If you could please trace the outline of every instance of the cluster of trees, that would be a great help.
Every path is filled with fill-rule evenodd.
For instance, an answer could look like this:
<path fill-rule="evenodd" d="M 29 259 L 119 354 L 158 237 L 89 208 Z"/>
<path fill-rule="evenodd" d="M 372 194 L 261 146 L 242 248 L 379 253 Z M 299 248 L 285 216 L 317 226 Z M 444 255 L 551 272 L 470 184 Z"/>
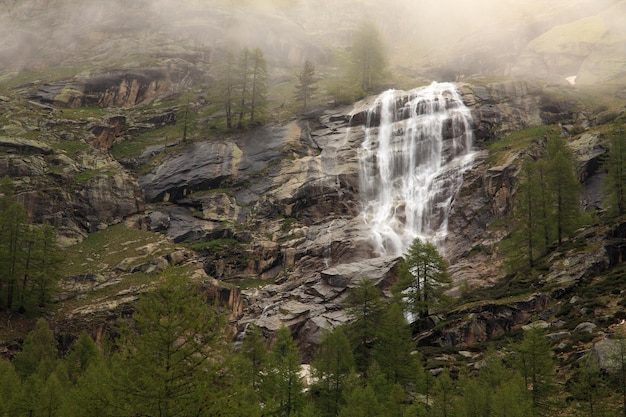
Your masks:
<path fill-rule="evenodd" d="M 510 237 L 503 242 L 502 248 L 508 257 L 508 266 L 511 271 L 524 272 L 542 267 L 541 263 L 545 256 L 565 240 L 573 235 L 575 231 L 590 220 L 590 215 L 581 209 L 581 196 L 582 186 L 577 177 L 573 161 L 574 159 L 565 139 L 554 136 L 549 136 L 544 147 L 540 149 L 538 155 L 527 156 L 521 166 L 520 182 L 509 218 L 510 229 Z M 622 121 L 618 121 L 612 130 L 609 139 L 609 149 L 603 168 L 607 174 L 603 186 L 605 219 L 609 221 L 623 217 L 626 212 L 626 136 Z"/>
<path fill-rule="evenodd" d="M 266 119 L 268 110 L 268 67 L 261 48 L 251 49 L 244 47 L 236 51 L 232 50 L 227 52 L 216 72 L 216 88 L 213 92 L 215 102 L 220 103 L 225 115 L 225 124 L 227 129 L 242 128 L 262 122 Z M 345 69 L 346 74 L 331 93 L 339 101 L 353 101 L 366 95 L 379 91 L 385 77 L 386 59 L 385 48 L 379 32 L 372 22 L 363 22 L 355 31 L 349 63 Z M 296 74 L 297 82 L 294 93 L 295 100 L 302 104 L 303 111 L 307 109 L 318 88 L 314 64 L 306 59 L 301 70 Z"/>
<path fill-rule="evenodd" d="M 511 237 L 506 242 L 505 248 L 510 260 L 511 270 L 535 268 L 539 259 L 548 253 L 550 249 L 572 235 L 584 222 L 585 217 L 580 207 L 581 184 L 575 174 L 572 154 L 563 138 L 553 136 L 548 138 L 546 146 L 539 158 L 526 157 L 521 168 L 521 180 L 514 203 L 511 218 Z"/>
<path fill-rule="evenodd" d="M 0 311 L 5 310 L 33 313 L 39 308 L 46 305 L 54 294 L 58 283 L 59 277 L 58 267 L 63 260 L 62 254 L 56 243 L 56 235 L 53 227 L 49 224 L 39 225 L 34 225 L 30 223 L 25 207 L 15 200 L 13 193 L 13 183 L 6 177 L 0 180 Z"/>
<path fill-rule="evenodd" d="M 70 351 L 60 356 L 54 335 L 44 319 L 39 320 L 13 361 L 0 360 L 0 415 L 21 416 L 238 416 L 363 417 L 425 415 L 453 417 L 488 416 L 526 417 L 555 415 L 559 400 L 568 397 L 576 401 L 583 415 L 597 416 L 617 398 L 622 383 L 617 376 L 613 386 L 600 373 L 593 361 L 581 361 L 579 370 L 567 385 L 556 384 L 555 363 L 549 342 L 540 327 L 534 326 L 526 331 L 521 341 L 510 344 L 506 356 L 490 347 L 477 367 L 425 370 L 422 356 L 415 348 L 410 327 L 396 298 L 385 299 L 370 279 L 363 279 L 354 292 L 349 305 L 354 322 L 325 333 L 312 363 L 313 382 L 306 391 L 301 378 L 301 362 L 295 342 L 286 328 L 279 329 L 271 348 L 259 327 L 250 324 L 241 347 L 235 353 L 225 337 L 225 322 L 222 315 L 182 277 L 166 271 L 159 287 L 142 297 L 132 318 L 124 317 L 119 320 L 119 337 L 113 346 L 104 341 L 98 347 L 87 333 L 79 336 Z M 626 356 L 622 354 L 621 366 L 626 367 Z"/>
<path fill-rule="evenodd" d="M 222 104 L 225 115 L 227 128 L 231 130 L 234 126 L 241 128 L 248 124 L 253 124 L 263 120 L 267 107 L 268 74 L 267 65 L 263 52 L 259 47 L 253 50 L 245 47 L 236 52 L 228 51 L 221 67 L 217 78 L 218 90 L 215 98 Z"/>

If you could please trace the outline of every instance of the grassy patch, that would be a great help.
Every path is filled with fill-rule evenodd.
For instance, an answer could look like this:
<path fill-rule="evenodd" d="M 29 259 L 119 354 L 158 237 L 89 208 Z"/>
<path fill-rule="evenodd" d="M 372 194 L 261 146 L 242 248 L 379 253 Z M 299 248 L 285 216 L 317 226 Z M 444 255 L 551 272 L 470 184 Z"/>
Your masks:
<path fill-rule="evenodd" d="M 230 238 L 225 238 L 221 239 L 216 239 L 204 242 L 189 245 L 189 248 L 195 251 L 200 251 L 219 252 L 228 250 L 240 244 L 237 240 Z"/>
<path fill-rule="evenodd" d="M 90 234 L 83 242 L 67 248 L 65 251 L 67 259 L 63 266 L 62 275 L 68 277 L 83 274 L 105 272 L 114 267 L 124 260 L 130 258 L 138 258 L 136 262 L 146 261 L 173 251 L 175 246 L 161 235 L 156 233 L 132 229 L 123 224 L 117 224 L 100 231 Z"/>
<path fill-rule="evenodd" d="M 68 155 L 74 156 L 80 153 L 85 152 L 90 149 L 86 143 L 82 141 L 64 141 L 60 142 L 51 144 L 54 149 L 62 151 Z"/>
<path fill-rule="evenodd" d="M 555 125 L 541 125 L 543 126 L 533 127 L 508 133 L 504 138 L 495 142 L 488 144 L 489 158 L 491 165 L 499 165 L 505 162 L 507 157 L 512 154 L 523 150 L 529 147 L 535 140 L 559 134 Z"/>

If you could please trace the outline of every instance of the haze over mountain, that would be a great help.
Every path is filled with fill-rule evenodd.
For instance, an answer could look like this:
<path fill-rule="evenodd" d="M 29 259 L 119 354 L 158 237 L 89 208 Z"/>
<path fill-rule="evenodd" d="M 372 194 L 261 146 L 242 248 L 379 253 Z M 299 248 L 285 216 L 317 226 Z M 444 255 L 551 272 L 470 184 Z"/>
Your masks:
<path fill-rule="evenodd" d="M 330 59 L 328 47 L 350 48 L 354 28 L 362 20 L 372 21 L 380 30 L 389 51 L 391 67 L 399 67 L 410 73 L 440 80 L 475 75 L 537 76 L 553 80 L 576 75 L 581 84 L 623 81 L 625 62 L 622 54 L 626 36 L 623 20 L 626 6 L 619 0 L 533 1 L 455 0 L 414 2 L 406 0 L 389 0 L 383 7 L 376 1 L 344 0 L 340 2 L 321 0 L 293 1 L 191 1 L 182 3 L 164 0 L 135 1 L 131 3 L 119 1 L 43 1 L 21 2 L 6 0 L 1 15 L 0 66 L 7 75 L 9 70 L 34 69 L 48 65 L 72 66 L 79 63 L 110 65 L 113 60 L 128 60 L 130 55 L 174 53 L 184 44 L 209 52 L 208 61 L 229 44 L 238 44 L 263 48 L 271 63 L 295 67 L 307 58 L 322 64 Z"/>

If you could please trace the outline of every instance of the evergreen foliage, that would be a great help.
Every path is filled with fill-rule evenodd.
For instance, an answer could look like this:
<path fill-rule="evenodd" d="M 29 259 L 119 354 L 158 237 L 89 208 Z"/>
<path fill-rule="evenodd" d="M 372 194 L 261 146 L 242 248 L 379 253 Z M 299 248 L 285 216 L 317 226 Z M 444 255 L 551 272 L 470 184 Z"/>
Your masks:
<path fill-rule="evenodd" d="M 448 302 L 450 298 L 444 293 L 450 286 L 452 281 L 447 271 L 447 264 L 434 245 L 416 238 L 409 247 L 404 257 L 404 261 L 401 266 L 400 278 L 394 290 L 398 294 L 405 300 L 409 311 L 419 319 L 427 317 L 432 309 Z"/>
<path fill-rule="evenodd" d="M 257 48 L 253 50 L 242 48 L 237 52 L 232 50 L 227 51 L 223 60 L 217 71 L 216 76 L 217 80 L 213 98 L 223 107 L 227 129 L 231 129 L 235 126 L 240 129 L 264 120 L 267 111 L 268 77 L 267 63 L 261 49 Z"/>
<path fill-rule="evenodd" d="M 604 202 L 608 209 L 610 215 L 619 217 L 626 214 L 626 133 L 621 125 L 613 129 L 613 131 L 610 137 L 609 150 L 608 157 L 605 163 L 605 167 L 607 171 L 607 176 L 604 183 L 604 190 L 605 198 Z"/>
<path fill-rule="evenodd" d="M 380 291 L 369 278 L 364 278 L 359 282 L 358 286 L 354 288 L 347 302 L 348 312 L 354 320 L 347 329 L 347 335 L 352 344 L 356 367 L 358 372 L 366 373 L 372 362 L 372 353 L 377 341 L 377 332 L 382 318 L 384 306 Z"/>
<path fill-rule="evenodd" d="M 279 329 L 276 336 L 276 340 L 270 354 L 268 373 L 268 385 L 266 389 L 269 401 L 266 403 L 273 415 L 284 416 L 292 416 L 298 413 L 304 405 L 304 401 L 302 391 L 303 388 L 299 373 L 300 369 L 300 360 L 295 343 L 289 330 L 284 326 Z"/>
<path fill-rule="evenodd" d="M 58 272 L 59 266 L 64 258 L 56 242 L 55 230 L 48 224 L 37 226 L 30 224 L 26 210 L 23 205 L 15 201 L 12 181 L 6 177 L 0 180 L 0 310 L 10 310 L 29 313 L 33 313 L 50 302 L 57 288 L 57 284 L 60 277 Z"/>
<path fill-rule="evenodd" d="M 381 85 L 383 79 L 386 66 L 386 57 L 384 44 L 377 28 L 374 23 L 367 21 L 363 21 L 357 28 L 354 34 L 352 49 L 352 68 L 353 76 L 359 87 L 366 93 L 371 93 Z"/>
<path fill-rule="evenodd" d="M 317 90 L 315 75 L 315 66 L 310 60 L 306 60 L 301 71 L 297 75 L 298 83 L 296 86 L 296 91 L 295 96 L 297 100 L 303 102 L 303 110 L 306 110 L 309 102 Z"/>
<path fill-rule="evenodd" d="M 552 357 L 550 346 L 543 330 L 538 325 L 532 325 L 525 333 L 522 341 L 515 346 L 517 366 L 523 377 L 526 386 L 531 395 L 533 416 L 551 415 L 553 406 L 552 399 L 554 393 L 556 389 L 555 378 L 555 363 Z"/>
<path fill-rule="evenodd" d="M 214 400 L 209 396 L 219 364 L 213 363 L 212 358 L 221 354 L 220 330 L 222 326 L 222 318 L 185 282 L 185 277 L 166 272 L 163 282 L 154 291 L 147 294 L 140 300 L 131 325 L 122 325 L 118 352 L 113 359 L 116 397 L 122 400 L 121 413 L 128 415 L 148 415 L 162 417 L 196 415 L 209 415 Z"/>
<path fill-rule="evenodd" d="M 509 238 L 502 243 L 501 248 L 508 256 L 508 268 L 510 272 L 527 271 L 537 267 L 537 261 L 549 252 L 555 243 L 560 244 L 583 224 L 585 218 L 580 208 L 580 198 L 581 186 L 574 172 L 573 157 L 563 138 L 550 136 L 541 158 L 537 159 L 526 157 L 522 164 L 519 184 L 509 219 L 511 226 Z"/>
<path fill-rule="evenodd" d="M 319 380 L 315 387 L 319 397 L 318 403 L 321 410 L 327 415 L 336 415 L 342 402 L 343 388 L 348 377 L 354 370 L 355 364 L 349 341 L 341 327 L 331 331 L 325 331 L 324 335 L 313 364 L 314 374 Z"/>

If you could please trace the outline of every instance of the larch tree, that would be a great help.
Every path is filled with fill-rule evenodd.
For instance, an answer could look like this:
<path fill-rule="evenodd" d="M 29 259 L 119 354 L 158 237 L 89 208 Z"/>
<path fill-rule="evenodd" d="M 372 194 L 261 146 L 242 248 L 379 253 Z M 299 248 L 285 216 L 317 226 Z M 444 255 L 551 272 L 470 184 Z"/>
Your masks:
<path fill-rule="evenodd" d="M 394 290 L 396 294 L 400 294 L 407 304 L 408 310 L 414 314 L 419 320 L 427 317 L 432 309 L 448 302 L 449 298 L 445 293 L 450 287 L 452 280 L 447 270 L 447 263 L 433 244 L 416 238 L 407 250 L 401 265 L 400 278 Z"/>
<path fill-rule="evenodd" d="M 617 126 L 613 131 L 610 137 L 609 150 L 608 156 L 605 162 L 605 167 L 607 174 L 604 184 L 605 205 L 607 206 L 611 215 L 618 217 L 623 216 L 626 212 L 626 133 L 623 126 Z"/>
<path fill-rule="evenodd" d="M 162 417 L 211 415 L 214 402 L 221 396 L 213 379 L 218 377 L 216 370 L 218 366 L 211 358 L 221 356 L 223 318 L 201 297 L 183 274 L 177 274 L 175 270 L 167 270 L 160 285 L 140 299 L 131 322 L 120 327 L 119 351 L 113 359 L 118 399 L 124 413 L 130 415 L 148 415 Z"/>
<path fill-rule="evenodd" d="M 529 329 L 525 331 L 523 340 L 513 347 L 516 354 L 516 367 L 522 375 L 525 381 L 525 385 L 531 396 L 533 416 L 551 415 L 552 407 L 552 398 L 556 391 L 555 376 L 555 363 L 552 357 L 551 348 L 543 330 L 539 326 L 532 324 Z"/>
<path fill-rule="evenodd" d="M 372 361 L 372 353 L 377 340 L 377 330 L 381 321 L 384 309 L 384 305 L 381 298 L 381 292 L 369 278 L 362 278 L 357 287 L 353 289 L 346 303 L 350 317 L 355 320 L 348 327 L 346 331 L 348 337 L 351 343 L 354 354 L 357 371 L 367 375 L 367 371 Z"/>
<path fill-rule="evenodd" d="M 384 44 L 376 25 L 368 21 L 363 21 L 357 28 L 354 34 L 352 49 L 352 66 L 353 76 L 357 82 L 359 87 L 365 92 L 371 92 L 377 88 L 382 82 L 386 66 L 386 56 Z"/>
<path fill-rule="evenodd" d="M 316 355 L 313 364 L 315 375 L 319 380 L 318 386 L 320 391 L 319 398 L 319 402 L 321 407 L 327 415 L 336 415 L 340 406 L 344 385 L 349 375 L 354 369 L 355 364 L 349 341 L 342 328 L 337 328 L 332 331 L 325 331 L 323 338 Z"/>
<path fill-rule="evenodd" d="M 238 98 L 238 119 L 237 126 L 239 129 L 243 128 L 244 117 L 247 111 L 248 105 L 250 84 L 250 76 L 251 72 L 250 68 L 251 52 L 248 48 L 244 47 L 239 54 L 237 65 L 237 81 L 239 97 Z"/>
<path fill-rule="evenodd" d="M 571 151 L 567 148 L 565 140 L 557 137 L 551 137 L 548 142 L 547 151 L 548 173 L 547 181 L 552 197 L 554 220 L 556 227 L 556 240 L 560 244 L 564 238 L 571 235 L 581 224 L 580 198 L 581 185 L 574 172 L 573 159 Z"/>
<path fill-rule="evenodd" d="M 306 60 L 301 71 L 297 75 L 298 83 L 296 86 L 295 98 L 303 103 L 303 110 L 307 111 L 308 104 L 314 94 L 317 90 L 315 74 L 315 66 L 310 60 Z"/>
<path fill-rule="evenodd" d="M 408 323 L 399 304 L 394 303 L 385 310 L 378 331 L 378 342 L 375 347 L 373 355 L 380 367 L 382 372 L 390 382 L 398 384 L 403 387 L 407 387 L 414 377 L 416 371 L 415 360 L 412 354 L 414 347 L 412 341 L 412 333 Z"/>
<path fill-rule="evenodd" d="M 300 372 L 300 360 L 296 345 L 289 330 L 283 326 L 278 330 L 275 343 L 272 347 L 269 360 L 267 383 L 265 393 L 268 395 L 266 404 L 275 415 L 284 416 L 294 416 L 300 411 L 304 404 L 302 391 L 303 387 L 299 372 Z"/>
<path fill-rule="evenodd" d="M 233 129 L 233 121 L 235 116 L 235 112 L 237 93 L 237 60 L 235 54 L 232 50 L 228 50 L 218 69 L 217 78 L 217 88 L 215 98 L 217 101 L 222 103 L 226 121 L 226 129 Z"/>
<path fill-rule="evenodd" d="M 266 61 L 264 57 L 263 52 L 260 48 L 257 48 L 252 52 L 251 57 L 252 61 L 251 78 L 250 82 L 251 86 L 249 111 L 250 115 L 250 123 L 253 123 L 262 119 L 267 106 L 268 73 Z"/>

